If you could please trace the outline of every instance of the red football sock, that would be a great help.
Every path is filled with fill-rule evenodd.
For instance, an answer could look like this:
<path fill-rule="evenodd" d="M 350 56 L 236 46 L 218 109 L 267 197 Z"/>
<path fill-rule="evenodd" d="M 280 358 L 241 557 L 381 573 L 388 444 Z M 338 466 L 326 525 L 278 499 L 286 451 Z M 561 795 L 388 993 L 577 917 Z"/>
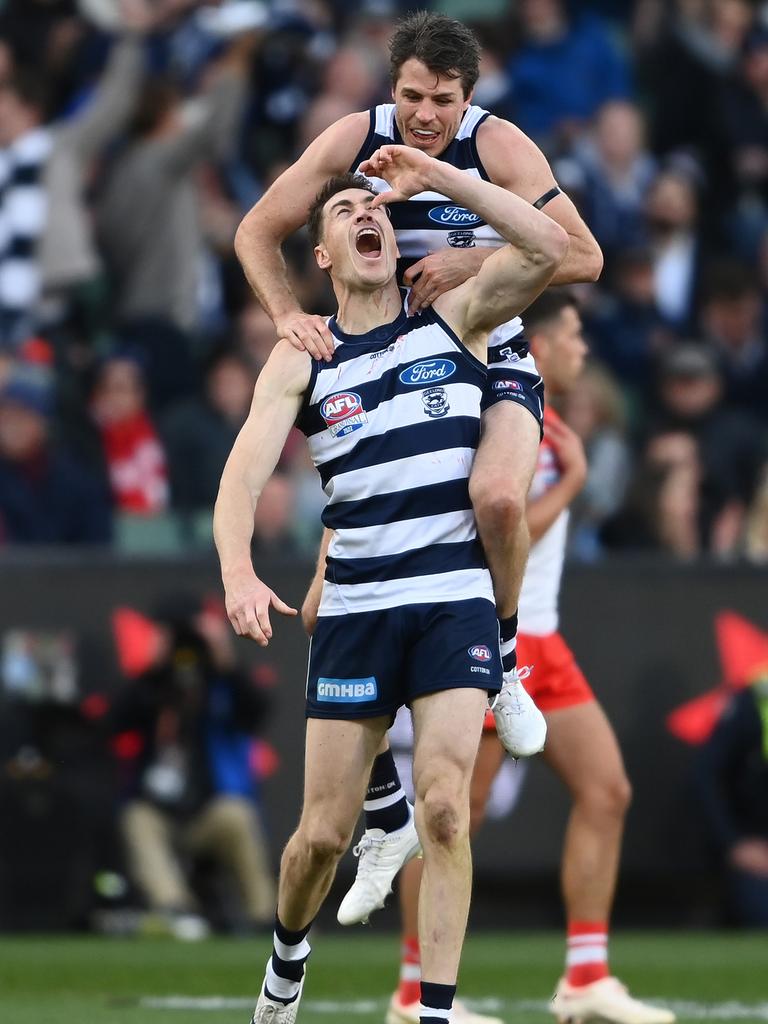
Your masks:
<path fill-rule="evenodd" d="M 607 945 L 608 941 L 608 929 L 607 922 L 595 922 L 573 921 L 568 924 L 567 935 L 566 966 L 566 981 L 573 986 L 583 986 L 609 976 Z"/>
<path fill-rule="evenodd" d="M 420 1001 L 420 981 L 421 977 L 420 964 L 420 952 L 418 938 L 414 936 L 405 936 L 402 942 L 401 949 L 401 956 L 400 977 L 398 991 L 398 996 L 401 1003 L 406 1004 L 416 1003 Z"/>

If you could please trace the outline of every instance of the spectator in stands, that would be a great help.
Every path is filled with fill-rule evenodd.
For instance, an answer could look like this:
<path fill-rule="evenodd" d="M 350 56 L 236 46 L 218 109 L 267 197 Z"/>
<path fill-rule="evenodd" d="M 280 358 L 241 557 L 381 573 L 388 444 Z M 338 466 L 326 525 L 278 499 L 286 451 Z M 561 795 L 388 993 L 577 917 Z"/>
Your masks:
<path fill-rule="evenodd" d="M 595 356 L 613 372 L 627 392 L 635 419 L 641 418 L 652 384 L 654 359 L 669 338 L 670 331 L 658 309 L 654 289 L 653 257 L 649 247 L 638 247 L 624 250 L 614 260 L 612 277 L 613 289 L 601 295 L 600 300 L 586 318 L 587 330 Z"/>
<path fill-rule="evenodd" d="M 605 102 L 615 99 L 627 99 L 630 95 L 630 79 L 626 61 L 609 37 L 601 20 L 592 14 L 569 15 L 564 0 L 522 0 L 518 6 L 522 42 L 510 61 L 509 70 L 513 80 L 516 120 L 522 130 L 550 152 L 574 139 Z"/>
<path fill-rule="evenodd" d="M 180 935 L 200 936 L 208 929 L 189 884 L 189 857 L 205 854 L 235 875 L 248 925 L 263 926 L 273 919 L 274 884 L 259 815 L 251 759 L 254 736 L 262 727 L 268 705 L 263 693 L 237 666 L 227 621 L 218 613 L 179 602 L 156 616 L 166 641 L 151 669 L 123 687 L 111 707 L 110 724 L 115 734 L 134 733 L 139 751 L 125 776 L 125 801 L 120 818 L 130 875 L 150 908 L 168 916 L 170 927 Z"/>
<path fill-rule="evenodd" d="M 663 155 L 682 150 L 693 153 L 707 169 L 709 178 L 708 209 L 721 211 L 731 197 L 729 191 L 729 155 L 717 114 L 722 92 L 736 75 L 741 48 L 755 18 L 756 7 L 747 0 L 704 0 L 698 3 L 677 0 L 672 4 L 660 4 L 655 29 L 638 46 L 639 74 L 650 103 L 653 150 Z"/>
<path fill-rule="evenodd" d="M 626 100 L 612 100 L 602 106 L 596 115 L 593 132 L 575 145 L 573 157 L 558 162 L 555 169 L 559 183 L 579 202 L 579 207 L 601 247 L 609 267 L 619 249 L 638 246 L 644 239 L 644 219 L 645 199 L 656 173 L 655 162 L 645 147 L 643 118 L 638 106 Z"/>
<path fill-rule="evenodd" d="M 636 522 L 638 533 L 681 556 L 693 556 L 704 552 L 726 557 L 739 551 L 746 509 L 752 501 L 768 451 L 763 427 L 748 414 L 725 408 L 722 402 L 723 383 L 715 353 L 701 345 L 689 343 L 674 346 L 663 356 L 659 386 L 659 412 L 648 437 L 634 493 L 645 513 L 645 527 Z"/>
<path fill-rule="evenodd" d="M 0 261 L 0 344 L 20 344 L 42 314 L 40 299 L 66 300 L 75 286 L 94 279 L 101 265 L 91 236 L 90 219 L 84 204 L 85 180 L 93 160 L 124 127 L 132 111 L 139 88 L 143 66 L 141 36 L 152 28 L 156 18 L 146 0 L 121 0 L 123 36 L 114 47 L 96 91 L 72 117 L 46 124 L 47 83 L 36 67 L 19 66 L 0 87 L 0 146 L 3 152 L 0 227 L 4 243 Z M 58 304 L 48 316 L 60 314 Z"/>
<path fill-rule="evenodd" d="M 725 388 L 725 400 L 734 408 L 745 409 L 764 420 L 768 418 L 768 345 L 765 334 L 762 299 L 756 275 L 750 267 L 738 262 L 730 261 L 713 266 L 706 278 L 702 296 L 702 310 L 701 319 L 704 335 L 718 355 Z"/>
<path fill-rule="evenodd" d="M 54 398 L 52 383 L 42 368 L 18 365 L 7 377 L 0 395 L 0 544 L 107 544 L 112 534 L 111 509 L 109 498 L 100 481 L 52 438 L 51 419 Z"/>
<path fill-rule="evenodd" d="M 768 680 L 764 677 L 753 682 L 734 696 L 700 753 L 697 775 L 698 789 L 710 835 L 719 852 L 726 875 L 731 913 L 740 925 L 768 928 Z"/>
<path fill-rule="evenodd" d="M 171 476 L 172 507 L 183 512 L 212 510 L 223 468 L 233 443 L 249 411 L 256 375 L 250 362 L 238 349 L 226 348 L 216 351 L 212 356 L 205 374 L 203 395 L 198 398 L 190 398 L 169 410 L 164 420 L 162 433 L 168 453 Z"/>
<path fill-rule="evenodd" d="M 99 433 L 116 510 L 122 513 L 150 517 L 165 512 L 169 504 L 169 486 L 165 452 L 146 406 L 146 392 L 142 367 L 130 353 L 118 353 L 104 360 L 97 371 L 90 404 L 90 411 Z"/>
<path fill-rule="evenodd" d="M 734 224 L 741 238 L 740 245 L 743 251 L 755 242 L 756 237 L 768 222 L 768 120 L 765 115 L 768 104 L 768 28 L 760 26 L 753 29 L 746 38 L 737 79 L 729 79 L 722 89 L 719 113 L 718 134 L 722 137 L 729 166 L 730 201 L 736 204 Z"/>
<path fill-rule="evenodd" d="M 657 176 L 649 191 L 646 206 L 647 228 L 652 250 L 655 305 L 668 323 L 677 330 L 684 331 L 691 326 L 695 317 L 695 306 L 703 256 L 703 247 L 700 235 L 699 204 L 695 181 L 690 170 L 680 165 L 670 165 Z"/>
<path fill-rule="evenodd" d="M 577 386 L 569 392 L 563 406 L 563 418 L 581 439 L 587 456 L 588 468 L 586 483 L 571 507 L 571 552 L 586 561 L 601 555 L 600 530 L 604 522 L 617 513 L 623 504 L 631 475 L 632 457 L 626 437 L 626 412 L 622 393 L 615 380 L 605 368 L 596 363 L 590 363 L 585 369 Z"/>
<path fill-rule="evenodd" d="M 197 291 L 203 244 L 194 174 L 206 160 L 223 159 L 232 148 L 242 109 L 245 85 L 256 37 L 248 34 L 236 38 L 208 76 L 208 87 L 195 105 L 184 108 L 177 85 L 166 78 L 147 80 L 132 123 L 130 142 L 113 165 L 98 207 L 100 234 L 114 280 L 118 315 L 124 320 L 151 317 L 163 319 L 188 332 L 196 326 L 198 317 Z"/>
<path fill-rule="evenodd" d="M 255 551 L 283 554 L 297 552 L 295 521 L 296 489 L 292 476 L 287 472 L 276 472 L 265 485 L 260 495 L 254 518 L 253 546 Z"/>

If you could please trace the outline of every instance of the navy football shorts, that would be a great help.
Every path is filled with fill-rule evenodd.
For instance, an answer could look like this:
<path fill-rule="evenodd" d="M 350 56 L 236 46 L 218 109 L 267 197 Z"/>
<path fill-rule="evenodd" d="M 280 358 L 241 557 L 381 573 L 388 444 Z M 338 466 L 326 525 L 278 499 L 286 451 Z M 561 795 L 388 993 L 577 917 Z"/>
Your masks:
<path fill-rule="evenodd" d="M 520 359 L 528 354 L 528 344 L 522 336 L 508 343 L 488 348 L 488 370 L 481 403 L 482 412 L 501 402 L 509 401 L 523 406 L 533 415 L 539 425 L 540 435 L 543 437 L 544 389 L 543 381 L 539 374 L 527 372 L 519 368 Z"/>
<path fill-rule="evenodd" d="M 353 719 L 395 715 L 399 707 L 410 704 L 417 697 L 439 691 L 460 688 L 482 689 L 494 694 L 501 688 L 502 674 L 496 606 L 484 598 L 429 604 L 416 604 L 374 611 L 319 617 L 311 642 L 307 680 L 306 715 L 311 718 Z"/>

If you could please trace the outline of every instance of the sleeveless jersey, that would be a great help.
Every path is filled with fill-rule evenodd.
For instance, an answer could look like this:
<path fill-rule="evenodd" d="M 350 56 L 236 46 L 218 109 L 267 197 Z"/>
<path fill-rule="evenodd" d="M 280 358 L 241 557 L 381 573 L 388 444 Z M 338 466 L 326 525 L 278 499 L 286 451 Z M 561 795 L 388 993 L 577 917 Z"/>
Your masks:
<path fill-rule="evenodd" d="M 344 335 L 333 317 L 328 323 L 337 343 L 331 363 L 313 362 L 312 375 L 296 425 L 304 432 L 328 501 L 322 516 L 324 524 L 335 532 L 329 550 L 319 616 L 371 611 L 405 605 L 483 598 L 493 602 L 492 584 L 477 534 L 467 485 L 480 435 L 480 403 L 486 370 L 431 308 L 410 319 L 403 310 L 395 321 L 363 335 Z"/>
<path fill-rule="evenodd" d="M 444 248 L 500 247 L 508 243 L 479 216 L 439 193 L 430 191 L 417 194 L 406 202 L 393 203 L 388 207 L 401 255 L 398 265 L 398 278 L 402 284 L 402 274 L 412 265 L 432 252 Z M 491 114 L 480 107 L 470 105 L 465 113 L 456 135 L 447 148 L 438 158 L 476 178 L 490 180 L 479 157 L 476 144 L 477 129 Z M 523 325 L 519 316 L 490 332 L 488 340 L 488 365 L 508 368 L 513 363 L 516 370 L 538 375 L 534 361 L 522 336 Z M 383 104 L 371 109 L 368 135 L 350 170 L 354 171 L 382 145 L 403 144 L 395 119 L 395 104 Z M 379 191 L 390 191 L 390 185 L 382 178 L 370 177 L 372 184 Z"/>
<path fill-rule="evenodd" d="M 520 633 L 536 636 L 545 636 L 557 631 L 559 622 L 558 601 L 566 545 L 569 511 L 564 509 L 543 536 L 531 547 L 526 568 L 519 602 L 518 629 Z M 555 450 L 547 440 L 546 429 L 547 422 L 558 419 L 557 415 L 550 407 L 546 407 L 544 413 L 545 434 L 539 448 L 537 465 L 529 494 L 532 500 L 538 499 L 560 480 L 561 472 Z"/>

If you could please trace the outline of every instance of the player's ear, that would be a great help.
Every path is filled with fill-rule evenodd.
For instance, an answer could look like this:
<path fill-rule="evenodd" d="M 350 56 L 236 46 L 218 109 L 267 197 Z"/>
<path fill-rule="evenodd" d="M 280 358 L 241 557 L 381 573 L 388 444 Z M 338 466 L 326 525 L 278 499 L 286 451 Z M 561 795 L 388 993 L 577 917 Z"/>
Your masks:
<path fill-rule="evenodd" d="M 321 244 L 314 247 L 314 252 L 318 266 L 323 270 L 328 270 L 331 265 L 331 260 L 329 255 L 324 246 Z"/>

